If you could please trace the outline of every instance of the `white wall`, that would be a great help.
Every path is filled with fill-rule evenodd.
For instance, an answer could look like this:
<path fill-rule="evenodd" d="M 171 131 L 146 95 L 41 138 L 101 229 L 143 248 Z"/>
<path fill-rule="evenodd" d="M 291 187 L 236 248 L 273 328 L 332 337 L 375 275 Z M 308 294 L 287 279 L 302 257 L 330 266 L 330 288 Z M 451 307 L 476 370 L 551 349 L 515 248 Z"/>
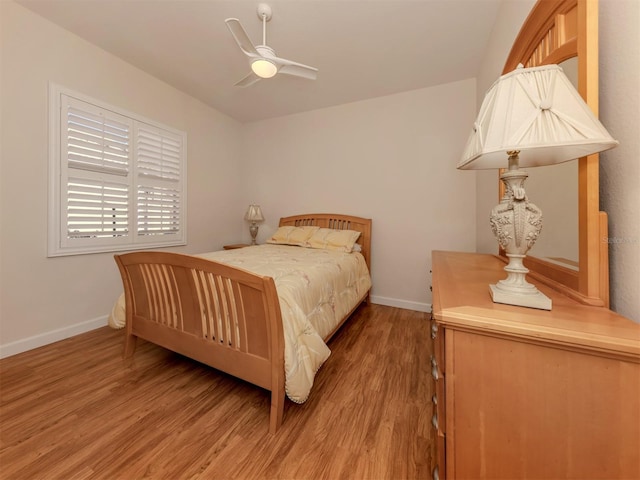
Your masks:
<path fill-rule="evenodd" d="M 275 229 L 279 216 L 308 212 L 341 212 L 373 218 L 372 272 L 374 281 L 373 297 L 376 302 L 424 310 L 430 308 L 429 275 L 431 249 L 475 250 L 475 174 L 454 169 L 476 112 L 476 83 L 473 79 L 246 125 L 242 125 L 15 4 L 0 1 L 2 70 L 0 91 L 2 136 L 0 171 L 0 356 L 9 355 L 102 325 L 122 286 L 111 254 L 47 258 L 47 94 L 50 81 L 188 132 L 188 247 L 173 249 L 190 253 L 218 249 L 224 244 L 248 239 L 248 228 L 242 217 L 248 203 L 259 202 L 268 220 L 260 229 L 260 241 Z"/>
<path fill-rule="evenodd" d="M 475 246 L 475 179 L 473 174 L 456 170 L 455 165 L 462 150 L 475 115 L 475 80 L 459 82 L 248 124 L 243 127 L 243 175 L 246 181 L 245 203 L 258 202 L 267 218 L 257 237 L 262 240 L 275 229 L 280 216 L 308 212 L 327 213 L 340 212 L 373 218 L 372 251 L 373 302 L 427 310 L 431 302 L 429 286 L 430 252 L 435 249 L 473 251 Z"/>
<path fill-rule="evenodd" d="M 609 217 L 610 285 L 611 309 L 640 323 L 640 2 L 636 0 L 600 0 L 599 19 L 599 55 L 600 119 L 612 135 L 621 145 L 600 155 L 600 179 L 601 209 L 607 212 Z"/>
<path fill-rule="evenodd" d="M 238 204 L 240 179 L 239 152 L 241 125 L 227 117 L 47 21 L 12 2 L 2 1 L 0 5 L 1 21 L 1 85 L 0 90 L 2 135 L 1 143 L 0 210 L 1 241 L 0 250 L 0 341 L 3 356 L 106 324 L 106 316 L 122 287 L 112 254 L 85 255 L 47 259 L 47 134 L 48 82 L 52 81 L 103 101 L 188 132 L 188 246 L 176 251 L 195 252 L 217 249 L 241 235 L 241 226 L 237 219 L 237 213 L 227 208 L 228 204 Z"/>

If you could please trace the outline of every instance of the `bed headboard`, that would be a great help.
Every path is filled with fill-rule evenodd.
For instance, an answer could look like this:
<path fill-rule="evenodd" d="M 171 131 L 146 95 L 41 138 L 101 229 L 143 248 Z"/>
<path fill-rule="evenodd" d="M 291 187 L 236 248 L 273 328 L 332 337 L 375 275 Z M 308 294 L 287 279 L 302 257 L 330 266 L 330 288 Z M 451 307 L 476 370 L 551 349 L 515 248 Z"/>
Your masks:
<path fill-rule="evenodd" d="M 371 248 L 371 230 L 372 220 L 354 216 L 339 214 L 304 214 L 280 218 L 279 226 L 317 226 L 323 228 L 329 228 L 339 230 L 352 230 L 360 232 L 361 234 L 357 242 L 362 248 L 361 252 L 370 270 L 371 270 L 370 258 Z"/>

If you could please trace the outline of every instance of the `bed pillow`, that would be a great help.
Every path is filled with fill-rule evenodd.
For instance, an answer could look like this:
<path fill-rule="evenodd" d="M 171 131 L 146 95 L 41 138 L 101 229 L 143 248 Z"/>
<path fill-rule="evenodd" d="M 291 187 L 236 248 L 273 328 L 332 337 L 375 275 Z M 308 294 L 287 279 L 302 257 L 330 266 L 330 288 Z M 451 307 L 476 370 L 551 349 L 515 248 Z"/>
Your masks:
<path fill-rule="evenodd" d="M 320 228 L 316 226 L 303 226 L 299 227 L 291 226 L 282 226 L 268 239 L 266 241 L 267 243 L 284 245 L 307 246 L 307 242 L 312 235 Z"/>
<path fill-rule="evenodd" d="M 349 253 L 352 252 L 355 243 L 360 236 L 360 232 L 349 230 L 337 230 L 326 228 L 319 228 L 309 239 L 307 242 L 307 246 L 313 248 L 341 251 Z"/>

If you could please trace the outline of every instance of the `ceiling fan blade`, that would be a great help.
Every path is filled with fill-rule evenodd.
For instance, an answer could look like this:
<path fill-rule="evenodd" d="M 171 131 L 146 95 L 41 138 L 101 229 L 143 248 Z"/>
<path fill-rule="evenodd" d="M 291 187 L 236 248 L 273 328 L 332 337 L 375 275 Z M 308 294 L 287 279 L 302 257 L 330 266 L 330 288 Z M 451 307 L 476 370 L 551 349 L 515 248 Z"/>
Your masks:
<path fill-rule="evenodd" d="M 234 86 L 245 87 L 252 85 L 262 79 L 256 75 L 252 72 L 246 76 L 235 84 Z"/>
<path fill-rule="evenodd" d="M 225 20 L 225 22 L 238 45 L 245 55 L 252 57 L 259 57 L 260 55 L 257 51 L 246 32 L 240 23 L 238 19 L 234 18 L 230 18 Z"/>
<path fill-rule="evenodd" d="M 296 76 L 312 80 L 316 80 L 317 76 L 318 69 L 317 68 L 294 62 L 284 59 L 277 58 L 276 62 L 281 65 L 278 71 L 280 73 Z"/>

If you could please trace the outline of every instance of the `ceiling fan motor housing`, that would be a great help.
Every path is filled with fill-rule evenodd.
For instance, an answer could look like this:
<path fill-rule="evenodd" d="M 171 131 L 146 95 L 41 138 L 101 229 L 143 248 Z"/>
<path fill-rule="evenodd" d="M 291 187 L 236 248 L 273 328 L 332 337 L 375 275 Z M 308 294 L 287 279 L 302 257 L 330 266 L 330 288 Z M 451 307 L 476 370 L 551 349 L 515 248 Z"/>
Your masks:
<path fill-rule="evenodd" d="M 276 58 L 275 51 L 270 47 L 266 45 L 259 45 L 255 47 L 258 52 L 262 57 L 270 59 L 274 59 Z"/>

